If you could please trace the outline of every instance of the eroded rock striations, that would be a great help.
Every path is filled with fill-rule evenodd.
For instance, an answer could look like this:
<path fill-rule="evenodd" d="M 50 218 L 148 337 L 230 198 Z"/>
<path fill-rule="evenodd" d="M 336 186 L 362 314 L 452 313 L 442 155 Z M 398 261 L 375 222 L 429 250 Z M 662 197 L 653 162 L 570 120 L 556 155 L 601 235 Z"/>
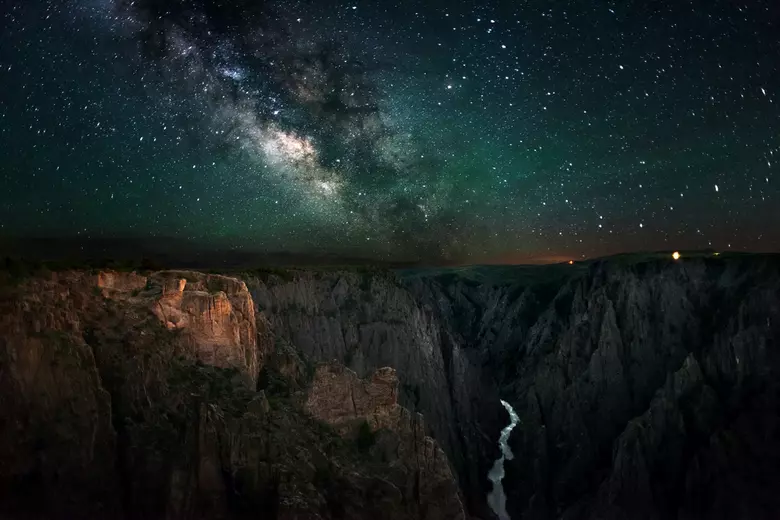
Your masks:
<path fill-rule="evenodd" d="M 395 274 L 379 271 L 334 270 L 285 270 L 244 276 L 259 311 L 267 316 L 274 334 L 312 359 L 322 361 L 337 360 L 365 379 L 382 367 L 394 367 L 399 377 L 399 401 L 406 409 L 422 413 L 429 431 L 448 456 L 463 490 L 467 507 L 474 515 L 489 517 L 490 512 L 484 499 L 491 487 L 485 476 L 499 453 L 495 442 L 505 421 L 495 382 L 489 374 L 481 370 L 482 354 L 467 343 L 458 341 L 438 315 L 435 302 L 422 301 Z"/>
<path fill-rule="evenodd" d="M 253 301 L 244 282 L 225 276 L 185 271 L 168 271 L 155 275 L 162 287 L 162 293 L 152 308 L 155 314 L 169 330 L 181 331 L 189 340 L 200 362 L 224 368 L 239 368 L 253 382 L 259 372 L 261 361 L 259 357 L 264 350 L 257 349 L 257 328 Z"/>
<path fill-rule="evenodd" d="M 497 382 L 503 399 L 511 403 L 521 419 L 509 442 L 515 457 L 506 464 L 507 507 L 512 518 L 534 519 L 563 518 L 772 518 L 780 503 L 771 483 L 780 481 L 780 430 L 778 390 L 780 366 L 780 258 L 773 256 L 698 257 L 675 262 L 665 255 L 660 258 L 619 257 L 578 267 L 554 266 L 534 269 L 478 269 L 410 279 L 412 289 L 422 301 L 435 302 L 437 313 L 460 343 L 473 345 L 482 355 L 482 366 Z"/>
<path fill-rule="evenodd" d="M 310 414 L 331 425 L 343 436 L 363 443 L 372 442 L 374 454 L 381 460 L 388 461 L 387 478 L 417 508 L 413 516 L 431 520 L 440 519 L 464 520 L 465 516 L 457 485 L 445 454 L 433 439 L 426 435 L 422 414 L 409 412 L 398 404 L 398 379 L 393 368 L 381 368 L 365 380 L 359 379 L 356 373 L 340 364 L 327 363 L 317 366 L 305 406 Z"/>
<path fill-rule="evenodd" d="M 394 421 L 374 425 L 366 437 L 342 436 L 305 410 L 305 402 L 323 402 L 322 387 L 311 382 L 316 372 L 306 358 L 283 340 L 275 341 L 267 321 L 258 313 L 243 282 L 228 277 L 178 271 L 149 274 L 65 272 L 47 274 L 4 288 L 1 299 L 0 392 L 4 412 L 0 432 L 0 515 L 4 518 L 148 518 L 193 519 L 205 518 L 350 519 L 437 519 L 464 518 L 457 485 L 444 454 L 424 432 L 421 418 L 402 409 L 395 400 L 397 382 L 389 368 L 375 379 L 394 391 L 375 411 L 386 409 Z"/>
<path fill-rule="evenodd" d="M 236 518 L 262 514 L 276 519 L 459 518 L 466 512 L 490 520 L 488 471 L 499 454 L 496 440 L 509 419 L 499 400 L 511 404 L 519 419 L 508 441 L 514 458 L 505 461 L 506 510 L 512 519 L 775 518 L 780 502 L 775 489 L 780 477 L 780 260 L 773 256 L 684 256 L 678 263 L 665 256 L 628 256 L 582 264 L 542 267 L 481 267 L 388 273 L 340 269 L 258 271 L 231 277 L 180 270 L 141 274 L 69 272 L 50 273 L 4 286 L 0 296 L 0 509 L 2 515 L 156 518 Z"/>

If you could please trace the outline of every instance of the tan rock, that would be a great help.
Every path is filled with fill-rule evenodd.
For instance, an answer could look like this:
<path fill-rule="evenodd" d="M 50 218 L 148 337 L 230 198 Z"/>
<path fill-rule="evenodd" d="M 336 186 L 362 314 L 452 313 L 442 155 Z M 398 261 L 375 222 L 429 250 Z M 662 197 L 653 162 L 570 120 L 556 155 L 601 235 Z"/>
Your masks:
<path fill-rule="evenodd" d="M 394 368 L 383 368 L 376 371 L 369 380 L 360 380 L 356 373 L 340 364 L 321 364 L 317 369 L 306 404 L 307 411 L 317 418 L 334 426 L 340 431 L 345 433 L 350 430 L 356 421 L 366 420 L 374 431 L 380 428 L 392 428 L 396 426 L 401 407 L 397 404 L 398 381 Z"/>
<path fill-rule="evenodd" d="M 308 413 L 334 427 L 342 436 L 353 437 L 365 420 L 374 432 L 388 432 L 397 436 L 397 442 L 387 443 L 394 452 L 389 454 L 402 469 L 396 482 L 406 498 L 417 502 L 419 517 L 428 520 L 449 520 L 464 519 L 465 515 L 457 484 L 446 456 L 434 439 L 425 435 L 424 423 L 420 414 L 413 414 L 398 404 L 398 379 L 395 369 L 382 367 L 366 380 L 362 380 L 352 370 L 335 363 L 326 363 L 317 367 L 305 407 Z"/>
<path fill-rule="evenodd" d="M 100 271 L 97 276 L 97 284 L 99 288 L 104 289 L 122 292 L 130 292 L 143 289 L 147 283 L 147 277 L 132 272 Z"/>
<path fill-rule="evenodd" d="M 152 307 L 154 313 L 168 329 L 182 331 L 188 345 L 203 363 L 225 368 L 237 368 L 246 374 L 252 381 L 256 381 L 262 359 L 257 347 L 257 325 L 252 298 L 244 283 L 229 277 L 182 271 L 156 273 L 155 277 L 162 287 L 162 294 Z M 267 324 L 263 321 L 263 327 L 267 332 Z"/>

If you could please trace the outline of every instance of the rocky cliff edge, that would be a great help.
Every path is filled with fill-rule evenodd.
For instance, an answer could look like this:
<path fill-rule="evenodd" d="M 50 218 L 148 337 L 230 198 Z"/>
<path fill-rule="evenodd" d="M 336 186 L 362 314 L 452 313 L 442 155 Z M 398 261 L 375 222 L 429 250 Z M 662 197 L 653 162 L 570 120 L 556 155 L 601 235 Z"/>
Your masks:
<path fill-rule="evenodd" d="M 286 520 L 463 518 L 463 512 L 445 456 L 423 432 L 421 418 L 405 413 L 392 398 L 385 403 L 395 422 L 379 424 L 357 436 L 345 434 L 305 403 L 328 402 L 320 392 L 332 387 L 311 383 L 324 373 L 284 341 L 275 340 L 242 281 L 228 277 L 183 271 L 145 274 L 69 271 L 52 273 L 5 284 L 0 292 L 0 470 L 0 515 L 4 518 L 273 518 Z M 357 380 L 348 376 L 345 384 L 361 387 Z"/>

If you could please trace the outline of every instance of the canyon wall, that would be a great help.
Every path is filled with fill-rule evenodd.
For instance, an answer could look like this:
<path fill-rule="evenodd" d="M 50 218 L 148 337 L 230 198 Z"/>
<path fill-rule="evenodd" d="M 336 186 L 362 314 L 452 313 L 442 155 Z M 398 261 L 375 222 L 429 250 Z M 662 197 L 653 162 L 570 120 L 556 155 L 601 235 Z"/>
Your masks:
<path fill-rule="evenodd" d="M 321 366 L 272 336 L 269 323 L 256 309 L 244 283 L 236 278 L 186 271 L 167 271 L 148 274 L 72 271 L 47 274 L 2 285 L 0 302 L 0 518 L 163 518 L 167 519 L 268 518 L 281 520 L 376 519 L 440 520 L 466 518 L 459 489 L 443 450 L 425 432 L 422 418 L 397 404 L 398 384 L 393 368 L 382 368 L 367 382 L 335 363 Z M 366 406 L 352 412 L 350 429 L 326 413 L 335 406 L 332 395 L 353 394 L 363 388 Z M 338 373 L 344 377 L 322 379 L 322 375 Z"/>
<path fill-rule="evenodd" d="M 436 304 L 420 301 L 401 278 L 390 272 L 369 270 L 361 272 L 334 269 L 330 270 L 286 270 L 244 277 L 258 310 L 266 316 L 277 340 L 288 343 L 312 359 L 324 361 L 336 360 L 365 378 L 381 367 L 394 367 L 400 380 L 399 402 L 408 409 L 421 413 L 432 435 L 448 455 L 464 492 L 468 508 L 475 514 L 487 517 L 490 513 L 484 498 L 491 487 L 485 476 L 499 453 L 495 441 L 499 434 L 504 413 L 499 401 L 498 390 L 490 373 L 482 371 L 483 353 L 468 343 L 457 341 L 445 322 L 441 320 Z"/>
<path fill-rule="evenodd" d="M 0 299 L 0 403 L 6 411 L 0 430 L 0 512 L 17 511 L 29 504 L 56 504 L 63 516 L 79 509 L 85 517 L 124 513 L 127 517 L 232 518 L 272 509 L 271 518 L 494 518 L 486 502 L 489 470 L 497 456 L 499 431 L 510 421 L 499 399 L 513 406 L 520 418 L 508 441 L 514 457 L 505 462 L 506 511 L 514 519 L 679 518 L 772 518 L 780 505 L 773 483 L 780 481 L 780 355 L 780 260 L 773 256 L 701 256 L 676 262 L 666 257 L 625 256 L 582 264 L 535 267 L 485 267 L 389 272 L 349 269 L 282 269 L 215 275 L 181 270 L 142 274 L 69 272 L 51 273 L 4 287 Z"/>
<path fill-rule="evenodd" d="M 479 270 L 410 278 L 410 287 L 420 300 L 434 303 L 439 316 L 460 343 L 470 345 L 483 354 L 483 367 L 497 383 L 502 398 L 511 403 L 521 418 L 509 441 L 515 458 L 507 463 L 506 487 L 510 516 L 520 519 L 575 518 L 772 518 L 780 503 L 771 483 L 780 481 L 780 427 L 778 398 L 780 359 L 780 258 L 744 255 L 725 259 L 712 256 L 672 261 L 668 258 L 616 258 L 562 271 L 569 266 L 538 267 L 530 278 L 521 270 Z"/>

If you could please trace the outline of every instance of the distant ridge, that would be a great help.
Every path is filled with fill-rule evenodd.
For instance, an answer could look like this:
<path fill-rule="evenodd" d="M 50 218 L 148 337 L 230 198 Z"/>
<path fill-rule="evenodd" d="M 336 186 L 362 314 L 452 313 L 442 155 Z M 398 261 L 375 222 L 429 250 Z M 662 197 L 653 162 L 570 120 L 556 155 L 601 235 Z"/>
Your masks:
<path fill-rule="evenodd" d="M 252 268 L 267 266 L 301 267 L 318 265 L 329 266 L 343 265 L 348 266 L 368 265 L 387 268 L 406 268 L 418 266 L 417 262 L 398 260 L 382 260 L 350 255 L 320 251 L 304 252 L 283 251 L 267 252 L 255 250 L 250 246 L 209 246 L 186 240 L 168 237 L 126 238 L 43 237 L 0 237 L 0 256 L 39 262 L 51 262 L 71 264 L 108 265 L 144 265 L 151 268 L 233 269 Z"/>
<path fill-rule="evenodd" d="M 422 269 L 440 269 L 447 272 L 490 268 L 559 266 L 568 268 L 569 260 L 564 257 L 555 257 L 554 261 L 538 262 L 532 259 L 526 262 L 466 262 L 435 260 L 380 259 L 351 254 L 347 251 L 262 251 L 262 244 L 249 243 L 245 245 L 223 244 L 208 245 L 196 241 L 172 237 L 93 237 L 71 236 L 0 237 L 0 258 L 6 257 L 35 262 L 51 262 L 68 265 L 140 267 L 142 263 L 146 269 L 176 268 L 237 270 L 265 267 L 364 266 L 415 271 Z M 657 260 L 671 260 L 673 250 L 646 252 L 624 252 L 601 257 L 570 260 L 575 265 L 581 268 L 596 262 L 627 263 L 631 264 Z M 755 253 L 706 249 L 692 251 L 680 250 L 681 260 L 696 258 L 730 258 L 756 255 L 773 256 L 779 253 Z"/>

